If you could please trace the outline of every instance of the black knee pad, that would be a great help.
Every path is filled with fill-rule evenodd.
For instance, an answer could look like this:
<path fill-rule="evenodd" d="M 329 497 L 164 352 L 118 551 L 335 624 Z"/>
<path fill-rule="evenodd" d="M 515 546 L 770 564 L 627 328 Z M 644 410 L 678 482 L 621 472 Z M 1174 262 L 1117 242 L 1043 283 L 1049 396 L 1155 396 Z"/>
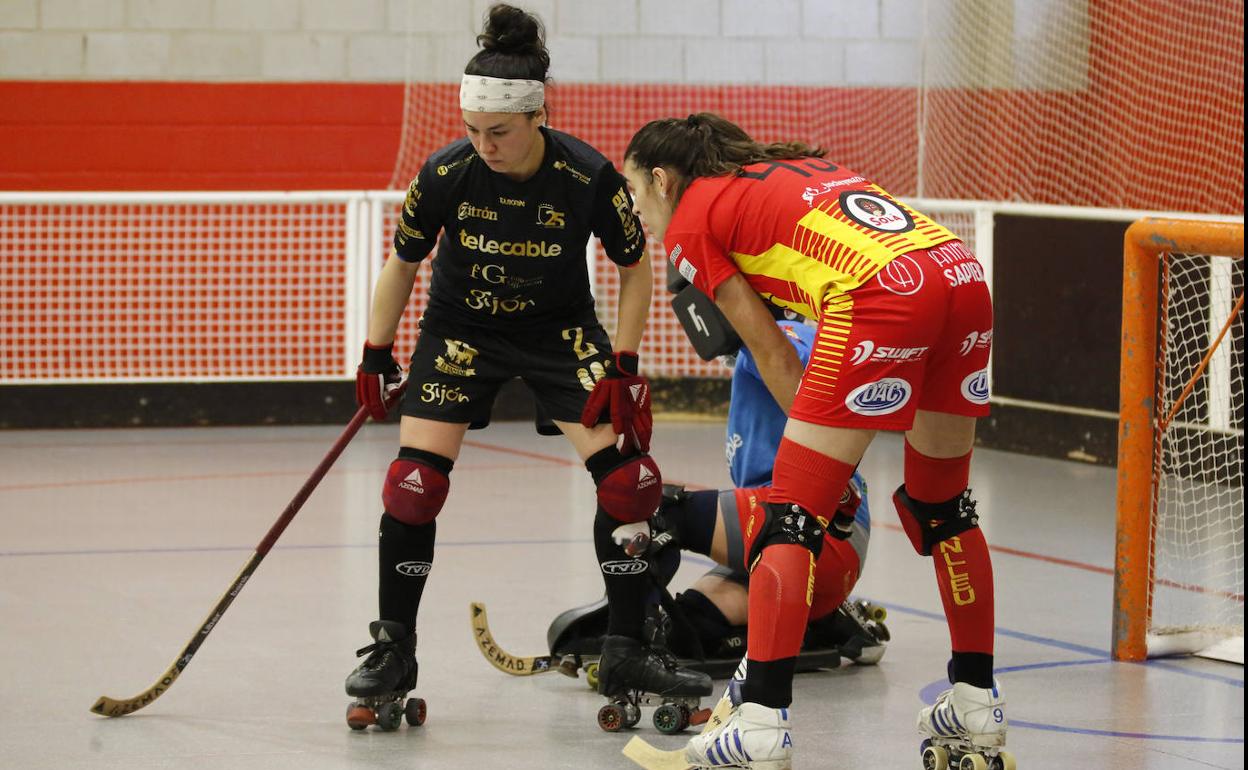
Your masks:
<path fill-rule="evenodd" d="M 978 526 L 978 516 L 975 511 L 976 505 L 969 488 L 954 498 L 938 503 L 929 503 L 915 500 L 909 497 L 903 484 L 894 492 L 893 500 L 899 516 L 915 550 L 921 555 L 930 556 L 934 548 L 940 543 Z"/>
<path fill-rule="evenodd" d="M 763 504 L 765 519 L 751 546 L 746 562 L 751 571 L 764 548 L 772 544 L 792 544 L 801 545 L 810 550 L 816 561 L 821 553 L 827 522 L 795 503 L 785 502 L 769 502 Z"/>

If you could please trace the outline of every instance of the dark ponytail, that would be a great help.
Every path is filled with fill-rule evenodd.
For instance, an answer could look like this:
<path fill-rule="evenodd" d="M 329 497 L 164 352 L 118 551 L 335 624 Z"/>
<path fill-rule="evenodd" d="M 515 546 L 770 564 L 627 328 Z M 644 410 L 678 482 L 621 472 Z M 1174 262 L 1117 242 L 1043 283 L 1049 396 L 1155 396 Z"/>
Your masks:
<path fill-rule="evenodd" d="M 744 166 L 763 161 L 825 156 L 826 152 L 823 148 L 799 142 L 789 142 L 764 144 L 755 141 L 740 127 L 719 115 L 704 112 L 690 115 L 686 119 L 669 118 L 652 121 L 641 128 L 632 138 L 625 153 L 625 161 L 631 160 L 637 168 L 648 169 L 658 167 L 668 168 L 679 176 L 675 196 L 677 200 L 691 181 L 699 177 L 722 176 L 739 173 Z"/>
<path fill-rule="evenodd" d="M 476 53 L 465 67 L 465 74 L 504 78 L 535 80 L 545 82 L 550 64 L 550 57 L 545 45 L 545 32 L 541 21 L 534 15 L 514 6 L 498 2 L 488 10 L 483 31 L 476 39 L 482 50 Z"/>

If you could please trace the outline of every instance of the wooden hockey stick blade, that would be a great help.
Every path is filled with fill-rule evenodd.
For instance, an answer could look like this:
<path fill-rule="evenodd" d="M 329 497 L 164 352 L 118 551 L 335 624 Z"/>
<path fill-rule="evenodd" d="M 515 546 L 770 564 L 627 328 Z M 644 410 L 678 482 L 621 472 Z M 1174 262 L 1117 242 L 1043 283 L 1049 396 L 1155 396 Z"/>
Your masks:
<path fill-rule="evenodd" d="M 556 671 L 575 678 L 576 674 L 574 668 L 571 672 L 560 666 L 561 656 L 518 656 L 510 654 L 501 648 L 493 638 L 488 625 L 488 618 L 484 604 L 479 602 L 470 602 L 470 618 L 477 647 L 490 664 L 502 672 L 515 676 L 528 676 Z"/>
<path fill-rule="evenodd" d="M 687 770 L 690 766 L 685 760 L 684 748 L 665 752 L 653 746 L 638 736 L 633 736 L 622 750 L 623 755 L 645 770 Z"/>
<path fill-rule="evenodd" d="M 638 736 L 633 736 L 622 751 L 625 757 L 646 770 L 685 770 L 691 766 L 686 762 L 684 749 L 665 751 L 653 746 Z M 731 700 L 726 696 L 718 701 L 710 717 L 700 732 L 705 733 L 725 722 L 732 710 Z"/>
<path fill-rule="evenodd" d="M 202 643 L 245 584 L 261 559 L 254 553 L 226 591 L 220 598 L 195 635 L 175 661 L 156 683 L 135 697 L 123 700 L 101 695 L 91 708 L 91 712 L 108 717 L 124 716 L 147 706 L 167 691 L 193 657 Z"/>
<path fill-rule="evenodd" d="M 271 527 L 229 587 L 220 598 L 198 630 L 170 667 L 155 684 L 133 698 L 119 700 L 101 695 L 91 708 L 91 712 L 108 717 L 124 716 L 147 706 L 167 691 L 187 665 L 279 537 L 348 444 L 368 418 L 368 410 L 361 407 L 317 466 Z"/>

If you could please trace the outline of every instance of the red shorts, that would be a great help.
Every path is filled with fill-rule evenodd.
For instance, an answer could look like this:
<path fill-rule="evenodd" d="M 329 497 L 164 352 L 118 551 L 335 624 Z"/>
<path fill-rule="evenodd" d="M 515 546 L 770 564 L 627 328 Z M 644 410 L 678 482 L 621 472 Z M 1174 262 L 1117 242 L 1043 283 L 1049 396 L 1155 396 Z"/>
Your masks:
<path fill-rule="evenodd" d="M 992 338 L 992 306 L 982 267 L 962 242 L 955 240 L 897 257 L 860 288 L 826 300 L 812 353 L 789 417 L 825 426 L 901 431 L 911 428 L 916 409 L 980 418 L 989 414 L 988 364 Z"/>
<path fill-rule="evenodd" d="M 816 563 L 814 586 L 810 614 L 811 619 L 823 617 L 837 608 L 847 599 L 859 576 L 861 560 L 851 540 L 841 540 L 825 535 L 822 549 Z M 763 505 L 768 488 L 738 489 L 734 490 L 743 543 L 743 552 L 747 559 L 754 541 L 764 521 Z M 737 565 L 729 564 L 728 567 L 748 569 L 749 565 Z"/>

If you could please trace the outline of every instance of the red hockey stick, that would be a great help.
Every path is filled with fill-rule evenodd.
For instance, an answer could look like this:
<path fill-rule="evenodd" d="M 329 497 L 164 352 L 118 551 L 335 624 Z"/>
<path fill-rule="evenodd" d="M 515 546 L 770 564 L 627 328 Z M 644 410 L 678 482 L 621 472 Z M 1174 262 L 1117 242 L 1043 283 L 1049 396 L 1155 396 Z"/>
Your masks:
<path fill-rule="evenodd" d="M 224 594 L 220 598 L 196 633 L 174 662 L 155 684 L 133 698 L 120 700 L 101 695 L 91 708 L 91 712 L 108 717 L 123 716 L 147 706 L 164 693 L 180 675 L 230 605 L 240 592 L 266 555 L 336 460 L 367 419 L 368 413 L 365 407 L 360 407 L 331 448 L 270 529 Z"/>

